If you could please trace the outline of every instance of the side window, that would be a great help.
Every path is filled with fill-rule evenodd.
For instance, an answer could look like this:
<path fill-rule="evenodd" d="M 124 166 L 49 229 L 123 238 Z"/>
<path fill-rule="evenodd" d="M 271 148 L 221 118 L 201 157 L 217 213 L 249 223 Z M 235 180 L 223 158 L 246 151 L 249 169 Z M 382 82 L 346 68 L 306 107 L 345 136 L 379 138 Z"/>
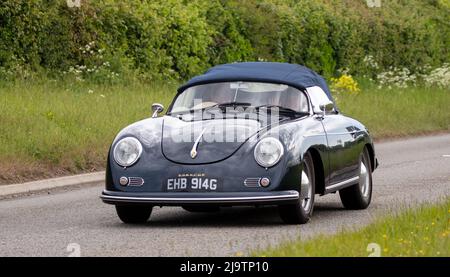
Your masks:
<path fill-rule="evenodd" d="M 278 96 L 280 96 L 279 103 L 281 106 L 289 108 L 296 111 L 303 112 L 308 112 L 309 110 L 308 98 L 306 96 L 304 92 L 292 87 L 289 87 Z"/>
<path fill-rule="evenodd" d="M 326 93 L 319 87 L 317 86 L 313 86 L 315 87 L 311 87 L 307 88 L 307 92 L 311 100 L 311 102 L 314 114 L 315 113 L 319 113 L 321 112 L 320 107 L 319 109 L 320 104 L 324 103 L 328 101 L 331 101 L 328 97 Z"/>
<path fill-rule="evenodd" d="M 305 94 L 304 92 L 300 92 L 301 94 L 300 101 L 300 105 L 301 109 L 299 109 L 303 112 L 309 112 L 309 106 L 308 99 Z"/>

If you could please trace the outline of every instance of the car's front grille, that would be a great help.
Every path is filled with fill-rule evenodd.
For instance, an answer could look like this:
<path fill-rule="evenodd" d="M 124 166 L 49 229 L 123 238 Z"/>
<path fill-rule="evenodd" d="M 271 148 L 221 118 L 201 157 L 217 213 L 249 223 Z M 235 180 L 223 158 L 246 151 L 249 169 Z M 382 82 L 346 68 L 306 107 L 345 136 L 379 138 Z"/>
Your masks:
<path fill-rule="evenodd" d="M 140 177 L 129 177 L 128 187 L 129 186 L 142 186 L 144 183 L 144 179 Z"/>
<path fill-rule="evenodd" d="M 260 187 L 260 179 L 262 179 L 258 177 L 256 178 L 248 178 L 244 180 L 244 185 L 247 187 Z"/>

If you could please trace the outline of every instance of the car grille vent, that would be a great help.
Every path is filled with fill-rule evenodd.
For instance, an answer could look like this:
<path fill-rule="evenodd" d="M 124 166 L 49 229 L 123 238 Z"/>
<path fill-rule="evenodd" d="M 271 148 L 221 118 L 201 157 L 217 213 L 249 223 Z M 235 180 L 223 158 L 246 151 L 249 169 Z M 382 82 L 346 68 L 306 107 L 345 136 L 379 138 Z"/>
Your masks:
<path fill-rule="evenodd" d="M 245 178 L 244 185 L 247 187 L 260 187 L 260 179 L 262 178 L 247 178 L 246 180 Z"/>
<path fill-rule="evenodd" d="M 129 181 L 128 186 L 142 186 L 144 183 L 144 179 L 140 177 L 129 177 Z"/>

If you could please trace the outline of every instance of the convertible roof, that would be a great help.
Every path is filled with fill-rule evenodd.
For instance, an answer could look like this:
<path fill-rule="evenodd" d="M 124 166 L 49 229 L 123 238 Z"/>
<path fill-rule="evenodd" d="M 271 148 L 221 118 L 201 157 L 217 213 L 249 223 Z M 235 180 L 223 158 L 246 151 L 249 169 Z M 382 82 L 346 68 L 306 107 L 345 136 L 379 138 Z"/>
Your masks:
<path fill-rule="evenodd" d="M 178 91 L 180 93 L 190 87 L 203 84 L 219 82 L 240 81 L 265 82 L 284 84 L 303 90 L 309 87 L 318 86 L 325 92 L 331 101 L 333 101 L 330 91 L 323 77 L 307 67 L 295 64 L 270 62 L 244 62 L 240 63 L 235 63 L 218 65 L 211 68 L 203 74 L 193 78 L 179 88 Z"/>

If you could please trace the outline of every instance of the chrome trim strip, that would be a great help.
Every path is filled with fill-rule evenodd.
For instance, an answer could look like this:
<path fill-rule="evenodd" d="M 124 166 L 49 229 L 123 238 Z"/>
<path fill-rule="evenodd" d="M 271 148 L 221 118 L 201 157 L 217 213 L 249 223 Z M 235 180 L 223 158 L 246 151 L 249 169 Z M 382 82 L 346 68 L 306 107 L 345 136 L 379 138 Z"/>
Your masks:
<path fill-rule="evenodd" d="M 192 202 L 196 203 L 213 202 L 231 202 L 236 201 L 241 202 L 250 201 L 248 202 L 257 201 L 285 200 L 295 200 L 299 199 L 299 193 L 296 191 L 288 191 L 291 193 L 288 195 L 279 195 L 257 196 L 235 197 L 196 197 L 198 198 L 176 197 L 167 198 L 159 197 L 138 197 L 120 196 L 102 195 L 99 197 L 103 200 L 123 201 L 136 202 L 170 202 L 168 203 L 174 202 L 174 203 L 178 202 L 183 203 Z"/>
<path fill-rule="evenodd" d="M 360 131 L 353 131 L 349 132 L 336 132 L 326 133 L 316 134 L 312 133 L 303 135 L 303 137 L 307 137 L 320 136 L 331 135 L 329 136 L 344 135 L 354 135 L 359 132 L 362 132 Z"/>
<path fill-rule="evenodd" d="M 340 188 L 346 186 L 348 184 L 358 180 L 359 178 L 359 176 L 356 176 L 351 178 L 340 182 L 329 186 L 326 188 L 326 192 L 328 192 L 338 190 L 335 188 Z"/>
<path fill-rule="evenodd" d="M 307 137 L 321 136 L 325 136 L 327 134 L 324 133 L 320 133 L 322 134 L 306 134 L 302 136 L 306 138 Z"/>
<path fill-rule="evenodd" d="M 190 152 L 191 158 L 194 159 L 197 155 L 197 151 L 198 145 L 206 129 L 207 128 L 203 129 L 199 136 L 198 137 L 195 141 L 195 142 Z"/>
<path fill-rule="evenodd" d="M 325 134 L 330 135 L 346 135 L 348 134 L 353 135 L 357 133 L 358 132 L 362 132 L 360 131 L 352 131 L 350 132 L 332 132 L 328 133 L 328 132 Z"/>

